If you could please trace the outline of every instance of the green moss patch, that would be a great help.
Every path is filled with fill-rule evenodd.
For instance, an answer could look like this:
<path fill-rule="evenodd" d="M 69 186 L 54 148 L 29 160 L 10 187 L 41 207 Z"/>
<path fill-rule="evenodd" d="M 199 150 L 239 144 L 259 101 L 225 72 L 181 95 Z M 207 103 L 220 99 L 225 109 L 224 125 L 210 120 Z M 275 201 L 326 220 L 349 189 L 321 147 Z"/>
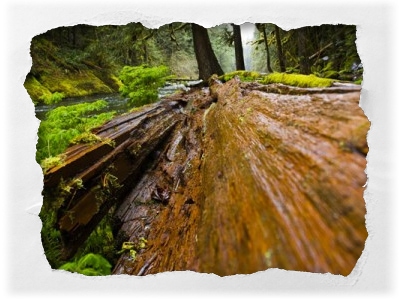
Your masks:
<path fill-rule="evenodd" d="M 170 70 L 165 66 L 150 67 L 146 65 L 134 66 L 136 67 L 124 66 L 120 73 L 119 78 L 122 83 L 122 85 L 119 90 L 121 95 L 130 97 L 129 104 L 136 107 L 155 102 L 158 100 L 158 88 L 161 88 L 170 77 L 171 79 Z"/>
<path fill-rule="evenodd" d="M 320 78 L 314 75 L 291 74 L 281 73 L 272 73 L 267 75 L 262 79 L 261 83 L 265 84 L 278 83 L 298 87 L 308 88 L 311 87 L 329 87 L 333 85 L 334 80 L 326 78 Z"/>
<path fill-rule="evenodd" d="M 28 76 L 24 84 L 24 86 L 34 103 L 40 103 L 51 104 L 59 101 L 66 97 L 78 97 L 95 94 L 115 93 L 120 84 L 119 80 L 113 74 L 109 79 L 110 83 L 112 80 L 112 87 L 108 84 L 107 84 L 92 72 L 88 70 L 78 72 L 72 72 L 45 74 L 41 75 L 39 80 L 33 76 Z"/>
<path fill-rule="evenodd" d="M 107 103 L 104 99 L 91 103 L 84 103 L 68 106 L 60 106 L 47 113 L 47 118 L 39 124 L 36 159 L 40 164 L 45 158 L 54 157 L 65 151 L 72 141 L 78 142 L 87 141 L 90 136 L 93 141 L 93 137 L 90 133 L 90 130 L 103 124 L 114 117 L 115 112 L 96 113 L 107 107 Z M 45 167 L 49 169 L 50 162 L 57 162 L 56 158 L 45 163 Z M 106 144 L 107 141 L 100 140 Z M 81 134 L 88 133 L 85 135 Z"/>
<path fill-rule="evenodd" d="M 246 71 L 238 70 L 240 71 L 235 71 L 228 73 L 222 75 L 217 78 L 220 80 L 226 82 L 237 76 L 239 77 L 241 81 L 253 81 L 259 78 L 260 78 L 261 74 L 257 72 L 253 71 Z"/>
<path fill-rule="evenodd" d="M 38 81 L 35 77 L 31 76 L 28 76 L 24 82 L 24 86 L 34 103 L 40 102 L 44 102 L 43 99 L 49 97 L 47 98 L 51 98 L 52 93 Z"/>
<path fill-rule="evenodd" d="M 83 71 L 79 73 L 60 75 L 55 76 L 53 75 L 46 75 L 42 76 L 42 84 L 52 92 L 60 91 L 64 93 L 68 97 L 86 96 L 97 93 L 111 93 L 114 91 L 90 71 Z"/>

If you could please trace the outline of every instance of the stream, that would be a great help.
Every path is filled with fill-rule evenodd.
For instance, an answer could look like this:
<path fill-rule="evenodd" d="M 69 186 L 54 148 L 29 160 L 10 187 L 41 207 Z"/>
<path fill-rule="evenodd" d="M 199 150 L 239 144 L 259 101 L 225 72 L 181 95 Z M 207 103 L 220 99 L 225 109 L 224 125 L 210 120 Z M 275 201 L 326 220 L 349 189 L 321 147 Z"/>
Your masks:
<path fill-rule="evenodd" d="M 55 108 L 62 106 L 68 106 L 83 103 L 87 103 L 94 102 L 101 99 L 105 100 L 109 105 L 103 110 L 98 112 L 100 113 L 108 111 L 116 111 L 117 115 L 121 114 L 127 111 L 132 108 L 128 103 L 129 98 L 123 97 L 118 93 L 113 93 L 111 94 L 99 94 L 87 96 L 79 97 L 74 97 L 66 98 L 59 102 L 55 104 L 47 105 L 43 104 L 39 104 L 35 107 L 35 111 L 36 117 L 40 120 L 45 120 L 47 112 Z M 158 92 L 159 100 L 178 91 L 182 90 L 189 91 L 190 87 L 201 82 L 202 81 L 188 81 L 184 83 L 182 82 L 167 82 L 164 87 L 160 88 Z"/>

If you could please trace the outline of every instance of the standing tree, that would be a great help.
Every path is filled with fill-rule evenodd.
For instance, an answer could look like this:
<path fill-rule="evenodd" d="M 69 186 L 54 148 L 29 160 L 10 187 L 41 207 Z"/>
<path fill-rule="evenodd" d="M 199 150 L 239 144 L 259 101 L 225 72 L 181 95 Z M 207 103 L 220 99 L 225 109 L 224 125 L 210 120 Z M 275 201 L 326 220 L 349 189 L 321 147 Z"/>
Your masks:
<path fill-rule="evenodd" d="M 207 29 L 199 25 L 192 23 L 191 25 L 192 29 L 194 48 L 199 71 L 199 78 L 206 82 L 213 74 L 222 75 L 223 71 L 218 61 L 212 48 L 210 40 L 208 34 Z"/>
<path fill-rule="evenodd" d="M 266 30 L 266 24 L 257 23 L 256 26 L 257 29 L 262 33 L 263 37 L 264 44 L 266 49 L 267 59 L 267 66 L 268 72 L 272 73 L 273 71 L 271 67 L 270 54 L 268 42 Z"/>
<path fill-rule="evenodd" d="M 233 37 L 235 50 L 235 54 L 236 70 L 245 70 L 245 66 L 243 53 L 243 49 L 241 36 L 241 32 L 240 25 L 232 24 L 233 30 Z"/>
<path fill-rule="evenodd" d="M 282 44 L 280 34 L 280 29 L 277 25 L 273 25 L 275 26 L 275 34 L 277 47 L 278 57 L 280 67 L 280 71 L 282 72 L 286 72 L 285 60 L 282 48 Z"/>
<path fill-rule="evenodd" d="M 308 36 L 307 27 L 303 27 L 296 30 L 297 36 L 297 41 L 298 53 L 300 70 L 298 71 L 302 74 L 309 74 L 311 73 L 311 69 L 308 52 L 307 45 L 308 40 L 307 39 Z"/>

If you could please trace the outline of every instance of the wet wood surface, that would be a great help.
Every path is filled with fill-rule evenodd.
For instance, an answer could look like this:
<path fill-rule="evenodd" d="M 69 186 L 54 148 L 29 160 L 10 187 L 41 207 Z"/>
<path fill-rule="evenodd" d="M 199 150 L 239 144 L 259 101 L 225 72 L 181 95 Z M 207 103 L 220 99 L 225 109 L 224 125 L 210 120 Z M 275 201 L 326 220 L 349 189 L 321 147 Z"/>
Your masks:
<path fill-rule="evenodd" d="M 118 117 L 95 132 L 101 137 L 113 140 L 116 144 L 78 145 L 68 149 L 65 165 L 48 171 L 45 177 L 45 187 L 50 191 L 59 185 L 61 180 L 82 179 L 85 189 L 77 189 L 72 198 L 60 205 L 58 223 L 63 236 L 65 256 L 72 255 L 110 208 L 115 207 L 115 217 L 118 221 L 117 238 L 133 243 L 144 237 L 148 241 L 146 247 L 140 250 L 134 260 L 127 252 L 121 255 L 113 271 L 114 274 L 144 275 L 176 270 L 190 270 L 221 275 L 248 274 L 270 268 L 349 275 L 362 252 L 366 238 L 364 193 L 367 146 L 366 137 L 370 123 L 359 106 L 360 87 L 352 85 L 340 85 L 324 89 L 305 89 L 276 85 L 263 85 L 255 83 L 242 83 L 234 79 L 224 84 L 214 82 L 210 89 L 197 89 L 148 106 L 139 111 Z"/>

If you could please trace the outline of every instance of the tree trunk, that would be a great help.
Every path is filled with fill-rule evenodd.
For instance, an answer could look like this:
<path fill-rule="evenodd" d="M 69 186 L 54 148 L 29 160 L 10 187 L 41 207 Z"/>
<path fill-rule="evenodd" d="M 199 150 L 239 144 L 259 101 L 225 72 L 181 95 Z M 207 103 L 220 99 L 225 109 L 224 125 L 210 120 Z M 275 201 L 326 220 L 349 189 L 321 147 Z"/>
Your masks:
<path fill-rule="evenodd" d="M 266 25 L 264 24 L 262 24 L 262 28 L 263 38 L 266 50 L 267 56 L 267 68 L 270 73 L 274 72 L 273 71 L 271 67 L 270 58 L 270 54 L 268 42 L 266 30 Z"/>
<path fill-rule="evenodd" d="M 354 85 L 341 85 L 323 89 L 307 89 L 239 82 L 235 79 L 223 84 L 215 80 L 209 89 L 217 99 L 216 104 L 209 94 L 200 89 L 152 104 L 132 113 L 120 116 L 95 131 L 98 136 L 112 140 L 115 144 L 77 145 L 67 149 L 65 163 L 48 171 L 44 179 L 44 206 L 49 207 L 62 203 L 57 212 L 57 227 L 62 234 L 64 254 L 70 258 L 111 206 L 119 225 L 114 231 L 116 240 L 135 242 L 144 237 L 148 242 L 145 248 L 138 249 L 134 260 L 128 251 L 119 254 L 113 274 L 143 275 L 176 270 L 187 270 L 224 275 L 247 274 L 272 268 L 348 275 L 354 267 L 363 250 L 366 237 L 364 191 L 367 147 L 366 138 L 370 123 L 359 106 L 360 88 Z M 60 195 L 51 195 L 61 184 L 65 201 L 60 202 Z M 78 177 L 83 188 L 78 188 L 73 184 Z"/>
<path fill-rule="evenodd" d="M 223 71 L 218 61 L 212 48 L 210 40 L 208 34 L 207 29 L 199 25 L 192 23 L 192 29 L 194 48 L 195 53 L 198 66 L 199 74 L 199 78 L 206 82 L 213 74 L 222 75 Z"/>
<path fill-rule="evenodd" d="M 306 27 L 304 27 L 296 30 L 298 51 L 299 61 L 300 71 L 299 69 L 300 74 L 309 74 L 311 73 L 311 69 L 308 51 L 307 44 L 307 40 L 308 36 Z"/>
<path fill-rule="evenodd" d="M 280 34 L 280 29 L 277 25 L 273 25 L 275 26 L 275 32 L 277 48 L 279 64 L 280 66 L 280 71 L 282 72 L 286 72 L 285 59 L 282 48 L 282 46 Z"/>
<path fill-rule="evenodd" d="M 240 26 L 235 24 L 232 24 L 233 30 L 233 34 L 235 50 L 235 54 L 236 70 L 245 70 L 245 65 L 244 60 L 243 49 Z"/>

